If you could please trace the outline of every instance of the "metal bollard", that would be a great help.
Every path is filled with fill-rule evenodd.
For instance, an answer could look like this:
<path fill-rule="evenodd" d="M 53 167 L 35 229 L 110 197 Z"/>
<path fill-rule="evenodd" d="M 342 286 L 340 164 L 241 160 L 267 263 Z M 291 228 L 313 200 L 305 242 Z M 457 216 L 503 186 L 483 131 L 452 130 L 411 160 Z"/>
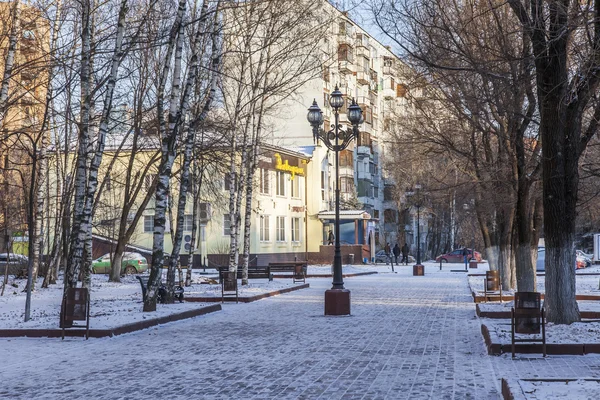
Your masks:
<path fill-rule="evenodd" d="M 442 271 L 442 261 L 440 258 L 440 261 L 439 270 Z"/>

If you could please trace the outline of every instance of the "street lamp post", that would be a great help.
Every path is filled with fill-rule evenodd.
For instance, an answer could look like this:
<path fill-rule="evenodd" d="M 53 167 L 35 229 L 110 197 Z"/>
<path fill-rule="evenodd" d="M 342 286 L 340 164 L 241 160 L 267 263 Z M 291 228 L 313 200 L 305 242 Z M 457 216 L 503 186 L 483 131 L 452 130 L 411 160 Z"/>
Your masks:
<path fill-rule="evenodd" d="M 420 191 L 422 186 L 418 184 L 414 186 L 415 191 L 408 191 L 407 194 L 409 196 L 414 196 L 414 205 L 417 210 L 417 236 L 416 240 L 417 244 L 417 252 L 416 263 L 413 267 L 413 275 L 424 275 L 424 267 L 421 262 L 420 239 L 420 209 L 422 206 L 422 201 Z"/>
<path fill-rule="evenodd" d="M 335 242 L 333 266 L 333 277 L 332 288 L 325 292 L 325 315 L 350 315 L 350 291 L 344 288 L 342 273 L 342 263 L 340 245 L 340 229 L 339 210 L 340 206 L 339 157 L 339 152 L 347 148 L 353 139 L 358 138 L 359 131 L 358 127 L 362 120 L 362 110 L 353 99 L 351 104 L 348 108 L 347 117 L 353 127 L 344 129 L 339 122 L 339 110 L 344 104 L 344 98 L 337 85 L 331 94 L 329 102 L 334 112 L 335 122 L 327 132 L 320 128 L 324 120 L 323 115 L 315 99 L 309 110 L 307 118 L 312 127 L 315 142 L 322 141 L 326 147 L 334 152 L 335 156 Z"/>

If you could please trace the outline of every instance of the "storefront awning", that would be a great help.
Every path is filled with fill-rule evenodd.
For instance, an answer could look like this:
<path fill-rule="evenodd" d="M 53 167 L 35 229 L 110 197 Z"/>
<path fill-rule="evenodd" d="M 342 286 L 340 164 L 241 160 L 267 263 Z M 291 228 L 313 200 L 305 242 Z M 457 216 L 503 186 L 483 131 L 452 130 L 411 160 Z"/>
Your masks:
<path fill-rule="evenodd" d="M 339 215 L 340 213 L 340 220 L 371 220 L 371 215 L 367 212 L 363 210 L 340 210 Z M 318 213 L 318 218 L 322 220 L 330 220 L 335 219 L 335 211 L 322 211 Z"/>

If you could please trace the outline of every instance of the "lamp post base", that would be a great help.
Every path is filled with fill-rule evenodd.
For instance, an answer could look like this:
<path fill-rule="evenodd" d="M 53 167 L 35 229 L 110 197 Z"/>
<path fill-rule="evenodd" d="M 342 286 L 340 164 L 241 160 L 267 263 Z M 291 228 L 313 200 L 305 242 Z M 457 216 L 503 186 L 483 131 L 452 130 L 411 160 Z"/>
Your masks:
<path fill-rule="evenodd" d="M 424 276 L 424 265 L 420 264 L 417 264 L 413 265 L 413 276 Z"/>
<path fill-rule="evenodd" d="M 350 315 L 350 291 L 347 289 L 330 289 L 325 291 L 325 315 Z"/>

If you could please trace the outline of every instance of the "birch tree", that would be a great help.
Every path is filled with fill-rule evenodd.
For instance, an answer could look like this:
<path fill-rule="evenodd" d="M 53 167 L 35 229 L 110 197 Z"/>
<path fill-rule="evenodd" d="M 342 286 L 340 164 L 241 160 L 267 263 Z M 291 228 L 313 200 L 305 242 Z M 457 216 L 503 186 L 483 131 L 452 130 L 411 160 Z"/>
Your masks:
<path fill-rule="evenodd" d="M 225 63 L 228 79 L 223 85 L 227 117 L 229 122 L 229 199 L 230 233 L 229 271 L 237 271 L 240 247 L 242 251 L 242 284 L 248 284 L 247 272 L 249 261 L 251 223 L 254 180 L 261 143 L 265 140 L 271 124 L 270 118 L 281 111 L 288 101 L 293 101 L 296 91 L 321 73 L 322 53 L 318 38 L 326 32 L 331 21 L 327 15 L 320 13 L 321 9 L 306 1 L 292 2 L 274 0 L 265 2 L 238 3 L 226 13 L 228 50 Z"/>
<path fill-rule="evenodd" d="M 164 255 L 164 244 L 165 214 L 173 165 L 176 156 L 177 140 L 181 134 L 187 134 L 187 140 L 192 140 L 198 125 L 205 119 L 215 95 L 216 90 L 218 66 L 220 62 L 218 9 L 219 1 L 210 14 L 209 3 L 205 0 L 203 4 L 199 21 L 203 24 L 197 29 L 191 45 L 191 51 L 186 79 L 182 81 L 183 47 L 185 38 L 184 33 L 184 17 L 187 3 L 180 1 L 175 19 L 170 31 L 166 54 L 166 62 L 163 67 L 158 84 L 157 93 L 157 112 L 161 141 L 161 161 L 158 171 L 158 182 L 156 192 L 155 203 L 152 267 L 148 287 L 147 295 L 144 301 L 144 311 L 156 311 L 156 297 L 159 286 Z M 193 95 L 204 54 L 210 54 L 210 80 L 206 87 L 202 110 L 198 115 L 189 115 L 190 107 L 190 96 Z M 167 289 L 169 302 L 172 297 L 174 281 L 175 268 L 178 258 L 181 245 L 177 246 L 176 238 L 167 275 Z M 170 70 L 170 59 L 174 57 L 169 104 L 168 121 L 164 120 L 163 113 L 165 109 L 165 89 Z M 206 34 L 211 34 L 211 49 L 207 52 L 201 45 Z M 183 215 L 179 213 L 179 201 L 178 209 L 178 229 L 183 226 Z M 187 188 L 182 185 L 180 189 L 180 197 L 186 195 Z M 182 132 L 185 125 L 189 128 L 187 132 Z M 187 117 L 190 121 L 185 124 Z M 181 173 L 185 173 L 184 167 Z"/>

